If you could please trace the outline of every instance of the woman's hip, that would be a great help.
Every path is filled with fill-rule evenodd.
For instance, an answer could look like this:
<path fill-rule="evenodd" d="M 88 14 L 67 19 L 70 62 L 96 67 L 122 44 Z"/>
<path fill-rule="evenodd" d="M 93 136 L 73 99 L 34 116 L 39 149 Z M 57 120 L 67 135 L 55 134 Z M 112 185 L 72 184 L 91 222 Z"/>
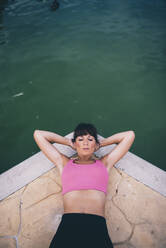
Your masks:
<path fill-rule="evenodd" d="M 62 215 L 62 218 L 56 233 L 50 245 L 50 248 L 56 247 L 57 248 L 61 247 L 61 248 L 65 247 L 69 246 L 68 247 L 72 246 L 72 248 L 79 247 L 84 247 L 88 248 L 90 247 L 94 247 L 99 248 L 97 247 L 106 248 L 113 248 L 112 243 L 108 233 L 106 222 L 106 219 L 102 216 L 97 215 L 93 214 L 81 213 L 66 213 Z"/>

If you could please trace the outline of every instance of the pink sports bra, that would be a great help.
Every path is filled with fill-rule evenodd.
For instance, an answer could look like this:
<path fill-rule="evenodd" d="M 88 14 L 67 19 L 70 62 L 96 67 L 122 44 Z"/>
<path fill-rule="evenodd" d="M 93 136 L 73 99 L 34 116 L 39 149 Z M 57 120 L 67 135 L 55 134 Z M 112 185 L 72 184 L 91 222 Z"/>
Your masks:
<path fill-rule="evenodd" d="M 103 191 L 106 195 L 109 176 L 108 172 L 105 166 L 100 160 L 96 160 L 93 164 L 78 164 L 74 163 L 74 160 L 69 160 L 69 161 L 64 168 L 62 174 L 62 189 L 63 187 L 62 193 L 63 195 L 68 192 L 76 190 L 87 189 L 93 189 L 101 191 Z"/>

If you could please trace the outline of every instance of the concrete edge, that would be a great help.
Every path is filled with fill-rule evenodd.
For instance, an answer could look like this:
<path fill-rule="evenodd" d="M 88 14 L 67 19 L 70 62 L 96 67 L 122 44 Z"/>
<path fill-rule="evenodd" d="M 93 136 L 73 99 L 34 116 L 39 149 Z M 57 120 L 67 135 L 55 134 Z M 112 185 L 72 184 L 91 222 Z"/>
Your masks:
<path fill-rule="evenodd" d="M 49 161 L 42 152 L 38 152 L 38 153 L 34 155 L 22 162 L 10 169 L 0 175 L 0 200 L 2 200 L 31 182 L 45 173 L 54 167 L 54 164 Z M 162 170 L 141 158 L 129 152 L 114 166 L 118 168 L 123 171 L 130 176 L 134 178 L 138 181 L 146 185 L 159 193 L 164 196 L 166 196 L 166 172 Z M 59 150 L 64 154 L 68 156 L 71 156 L 75 154 L 75 151 L 71 148 L 64 145 L 54 144 L 57 148 Z M 106 147 L 102 148 L 96 152 L 96 156 L 100 157 L 106 154 L 112 150 L 116 145 L 111 145 Z M 71 138 L 73 134 L 72 132 L 65 137 Z M 99 135 L 99 139 L 102 139 L 103 137 Z"/>

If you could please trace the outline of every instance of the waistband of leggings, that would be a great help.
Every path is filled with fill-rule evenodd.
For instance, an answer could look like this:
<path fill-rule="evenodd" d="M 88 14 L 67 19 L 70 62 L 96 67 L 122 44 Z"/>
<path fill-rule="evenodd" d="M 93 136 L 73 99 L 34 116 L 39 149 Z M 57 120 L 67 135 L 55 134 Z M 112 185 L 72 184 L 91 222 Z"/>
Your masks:
<path fill-rule="evenodd" d="M 62 216 L 62 218 L 74 218 L 72 217 L 76 218 L 74 217 L 78 218 L 76 217 L 81 218 L 87 218 L 96 219 L 106 222 L 106 220 L 104 216 L 99 215 L 95 214 L 83 213 L 64 213 Z"/>

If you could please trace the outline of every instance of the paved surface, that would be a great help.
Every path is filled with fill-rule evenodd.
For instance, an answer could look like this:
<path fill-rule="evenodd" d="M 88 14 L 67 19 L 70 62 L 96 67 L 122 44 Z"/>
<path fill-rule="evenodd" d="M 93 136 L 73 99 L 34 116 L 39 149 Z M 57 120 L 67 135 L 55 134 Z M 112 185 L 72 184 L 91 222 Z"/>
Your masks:
<path fill-rule="evenodd" d="M 114 248 L 166 248 L 166 217 L 165 213 L 166 205 L 166 198 L 143 184 L 137 181 L 120 170 L 114 167 L 110 174 L 107 199 L 106 202 L 105 213 L 109 234 L 114 244 Z M 44 248 L 48 247 L 50 242 L 56 231 L 61 220 L 61 217 L 63 213 L 63 205 L 61 193 L 62 189 L 60 176 L 56 168 L 51 170 L 0 202 L 0 248 Z"/>

